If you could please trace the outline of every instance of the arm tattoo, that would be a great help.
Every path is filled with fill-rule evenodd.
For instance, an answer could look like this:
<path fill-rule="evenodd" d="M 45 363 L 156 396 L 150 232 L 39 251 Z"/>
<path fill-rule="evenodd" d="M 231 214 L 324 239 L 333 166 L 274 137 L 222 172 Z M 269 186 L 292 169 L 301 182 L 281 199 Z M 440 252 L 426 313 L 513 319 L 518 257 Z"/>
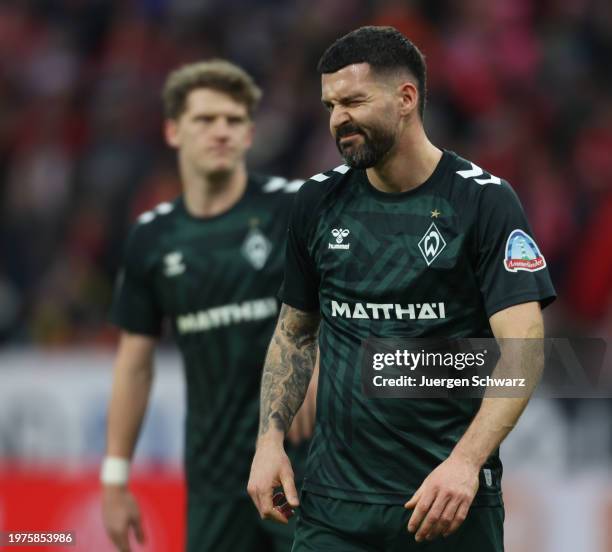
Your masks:
<path fill-rule="evenodd" d="M 320 318 L 318 313 L 312 313 L 301 311 L 283 304 L 281 310 L 277 326 L 268 350 L 262 378 L 259 435 L 267 434 L 271 421 L 279 431 L 286 433 L 289 429 L 294 416 L 304 399 L 311 377 L 316 359 L 318 330 Z"/>

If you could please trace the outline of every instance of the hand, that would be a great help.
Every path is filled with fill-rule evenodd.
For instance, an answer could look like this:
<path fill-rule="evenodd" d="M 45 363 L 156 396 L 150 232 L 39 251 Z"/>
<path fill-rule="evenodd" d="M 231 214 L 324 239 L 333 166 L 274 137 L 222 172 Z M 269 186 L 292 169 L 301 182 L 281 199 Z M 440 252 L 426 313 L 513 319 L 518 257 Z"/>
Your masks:
<path fill-rule="evenodd" d="M 274 489 L 282 486 L 287 502 L 292 509 L 300 505 L 294 480 L 294 476 L 290 461 L 282 446 L 282 442 L 262 441 L 258 445 L 252 464 L 247 490 L 256 507 L 262 519 L 267 519 L 284 524 L 288 524 L 288 518 L 273 505 L 273 497 Z"/>
<path fill-rule="evenodd" d="M 446 537 L 457 530 L 466 517 L 479 485 L 479 467 L 465 459 L 451 455 L 448 459 L 443 462 L 429 475 L 411 498 L 403 507 L 414 510 L 407 526 L 408 532 L 416 532 L 415 539 L 418 543 L 424 539 L 431 540 L 441 535 Z"/>
<path fill-rule="evenodd" d="M 103 520 L 107 533 L 119 552 L 130 552 L 129 535 L 131 528 L 135 535 L 138 543 L 143 544 L 145 540 L 141 520 L 139 509 L 136 501 L 130 492 L 127 487 L 116 485 L 105 485 L 103 488 Z"/>

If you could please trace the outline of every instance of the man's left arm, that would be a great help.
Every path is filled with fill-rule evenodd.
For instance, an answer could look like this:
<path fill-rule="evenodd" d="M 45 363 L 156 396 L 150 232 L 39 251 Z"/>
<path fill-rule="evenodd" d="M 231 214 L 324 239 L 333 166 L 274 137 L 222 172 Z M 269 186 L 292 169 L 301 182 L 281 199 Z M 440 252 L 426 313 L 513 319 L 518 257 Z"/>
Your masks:
<path fill-rule="evenodd" d="M 489 398 L 485 396 L 479 410 L 463 436 L 456 445 L 449 457 L 430 474 L 404 507 L 414 510 L 408 524 L 408 530 L 415 533 L 416 541 L 431 540 L 441 535 L 445 537 L 457 530 L 466 517 L 479 485 L 479 471 L 487 459 L 499 446 L 512 429 L 529 401 L 529 396 L 518 398 Z M 496 338 L 544 338 L 544 328 L 539 302 L 528 302 L 503 309 L 490 317 L 490 324 Z M 521 347 L 520 365 L 528 364 L 532 390 L 539 379 L 543 368 L 543 356 L 535 353 L 532 347 Z"/>

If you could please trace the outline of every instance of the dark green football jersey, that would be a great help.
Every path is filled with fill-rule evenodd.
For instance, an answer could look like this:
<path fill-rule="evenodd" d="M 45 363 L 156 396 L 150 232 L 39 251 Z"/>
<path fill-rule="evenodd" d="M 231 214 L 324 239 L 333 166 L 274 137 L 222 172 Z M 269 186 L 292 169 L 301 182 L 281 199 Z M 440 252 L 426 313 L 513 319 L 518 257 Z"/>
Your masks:
<path fill-rule="evenodd" d="M 290 221 L 284 281 L 280 294 L 283 302 L 301 310 L 321 312 L 320 345 L 320 372 L 317 403 L 317 423 L 306 471 L 304 489 L 327 496 L 372 503 L 403 504 L 436 466 L 446 459 L 481 405 L 477 399 L 385 399 L 364 397 L 361 382 L 361 341 L 369 337 L 492 337 L 488 318 L 499 310 L 528 301 L 551 302 L 555 294 L 542 255 L 538 249 L 517 196 L 507 183 L 446 150 L 431 177 L 419 187 L 405 193 L 383 193 L 370 185 L 365 171 L 342 166 L 311 178 L 298 193 Z M 497 450 L 484 465 L 475 504 L 500 504 L 501 467 Z"/>
<path fill-rule="evenodd" d="M 160 335 L 163 319 L 169 319 L 184 362 L 186 380 L 187 406 L 185 460 L 189 491 L 205 496 L 245 494 L 257 431 L 260 381 L 264 358 L 279 310 L 276 296 L 281 280 L 289 211 L 294 194 L 303 182 L 251 176 L 243 198 L 227 212 L 211 218 L 192 217 L 187 211 L 182 196 L 171 203 L 164 203 L 140 216 L 128 239 L 123 265 L 112 308 L 112 321 L 128 332 L 153 336 Z"/>

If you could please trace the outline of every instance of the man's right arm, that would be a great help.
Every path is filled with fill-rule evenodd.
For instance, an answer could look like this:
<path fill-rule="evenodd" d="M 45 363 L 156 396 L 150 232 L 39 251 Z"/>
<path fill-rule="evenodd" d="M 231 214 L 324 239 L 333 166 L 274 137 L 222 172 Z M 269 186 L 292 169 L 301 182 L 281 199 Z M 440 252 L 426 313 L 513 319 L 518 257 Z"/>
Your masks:
<path fill-rule="evenodd" d="M 294 417 L 305 397 L 315 364 L 317 352 L 317 340 L 320 317 L 319 312 L 305 312 L 283 303 L 277 325 L 268 350 L 263 373 L 261 390 L 260 423 L 256 454 L 253 461 L 248 487 L 248 491 L 262 517 L 285 523 L 285 517 L 273 508 L 272 495 L 275 488 L 282 486 L 289 504 L 294 507 L 299 505 L 291 465 L 283 447 L 283 441 Z"/>
<path fill-rule="evenodd" d="M 318 353 L 309 384 L 303 403 L 293 419 L 292 425 L 286 435 L 287 440 L 295 447 L 304 441 L 312 438 L 313 436 L 316 417 L 316 399 L 318 387 L 319 367 L 319 355 Z"/>
<path fill-rule="evenodd" d="M 122 332 L 114 367 L 113 383 L 108 418 L 107 443 L 107 457 L 131 460 L 147 405 L 153 378 L 153 357 L 156 339 L 148 336 Z M 103 484 L 103 514 L 105 526 L 111 539 L 121 552 L 129 551 L 129 533 L 131 528 L 139 542 L 143 542 L 144 538 L 138 506 L 126 485 L 128 484 Z"/>
<path fill-rule="evenodd" d="M 108 417 L 107 440 L 107 455 L 131 459 L 145 412 L 153 377 L 153 357 L 156 339 L 149 336 L 122 332 L 114 366 L 113 383 Z"/>

